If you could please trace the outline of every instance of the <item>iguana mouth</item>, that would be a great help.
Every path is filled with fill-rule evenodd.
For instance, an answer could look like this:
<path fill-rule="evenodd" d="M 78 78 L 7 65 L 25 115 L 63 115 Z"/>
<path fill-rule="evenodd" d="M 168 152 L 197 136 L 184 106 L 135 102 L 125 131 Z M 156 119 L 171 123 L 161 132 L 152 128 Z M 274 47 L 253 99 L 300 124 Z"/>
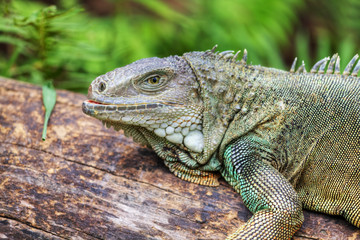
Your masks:
<path fill-rule="evenodd" d="M 110 104 L 102 103 L 92 100 L 85 100 L 89 103 L 94 104 L 107 105 L 108 105 Z"/>
<path fill-rule="evenodd" d="M 122 104 L 106 103 L 100 102 L 93 100 L 85 100 L 82 105 L 82 109 L 85 114 L 92 116 L 97 116 L 104 115 L 105 119 L 104 120 L 108 119 L 112 115 L 122 114 L 123 115 L 127 113 L 133 112 L 137 112 L 141 115 L 141 112 L 153 109 L 159 109 L 179 106 L 180 104 L 171 102 L 161 103 L 135 103 L 131 104 L 127 103 Z"/>
<path fill-rule="evenodd" d="M 111 110 L 120 111 L 141 110 L 146 109 L 150 109 L 168 107 L 174 107 L 180 105 L 180 104 L 170 102 L 164 103 L 141 103 L 127 104 L 129 103 L 123 104 L 115 104 L 98 102 L 93 100 L 87 100 L 83 102 L 83 110 L 86 109 L 93 109 L 97 111 L 104 111 L 102 110 L 109 111 L 113 111 Z"/>

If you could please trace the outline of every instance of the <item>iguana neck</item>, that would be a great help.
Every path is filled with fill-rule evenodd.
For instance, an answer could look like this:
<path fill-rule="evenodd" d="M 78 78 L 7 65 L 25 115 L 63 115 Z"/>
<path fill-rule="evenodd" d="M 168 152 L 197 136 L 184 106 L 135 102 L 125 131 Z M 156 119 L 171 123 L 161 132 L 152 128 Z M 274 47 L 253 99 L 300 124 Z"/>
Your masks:
<path fill-rule="evenodd" d="M 204 147 L 203 155 L 197 161 L 201 164 L 206 164 L 214 154 L 217 155 L 219 147 L 226 132 L 231 122 L 236 114 L 241 113 L 245 115 L 258 107 L 257 104 L 265 99 L 260 100 L 267 97 L 262 92 L 263 87 L 260 80 L 264 78 L 263 69 L 255 66 L 247 65 L 242 61 L 229 60 L 222 55 L 210 52 L 193 52 L 184 54 L 184 57 L 192 67 L 200 86 L 200 94 L 204 103 L 203 121 Z"/>

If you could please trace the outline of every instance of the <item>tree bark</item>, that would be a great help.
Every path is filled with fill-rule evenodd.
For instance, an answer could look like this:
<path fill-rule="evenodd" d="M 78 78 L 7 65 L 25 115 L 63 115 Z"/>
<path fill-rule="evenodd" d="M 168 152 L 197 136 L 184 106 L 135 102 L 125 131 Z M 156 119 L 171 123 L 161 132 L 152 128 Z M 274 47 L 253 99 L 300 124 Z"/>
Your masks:
<path fill-rule="evenodd" d="M 139 145 L 124 137 L 122 133 L 103 127 L 100 121 L 89 117 L 82 113 L 81 105 L 86 96 L 61 90 L 57 91 L 57 102 L 49 123 L 46 142 L 41 140 L 44 112 L 40 87 L 7 79 L 0 78 L 0 239 L 194 239 L 223 239 L 248 219 L 251 215 L 241 201 L 240 197 L 224 180 L 220 180 L 220 186 L 215 188 L 197 185 L 176 178 L 165 166 L 152 150 Z M 359 230 L 341 218 L 305 211 L 305 223 L 293 239 L 360 239 Z"/>

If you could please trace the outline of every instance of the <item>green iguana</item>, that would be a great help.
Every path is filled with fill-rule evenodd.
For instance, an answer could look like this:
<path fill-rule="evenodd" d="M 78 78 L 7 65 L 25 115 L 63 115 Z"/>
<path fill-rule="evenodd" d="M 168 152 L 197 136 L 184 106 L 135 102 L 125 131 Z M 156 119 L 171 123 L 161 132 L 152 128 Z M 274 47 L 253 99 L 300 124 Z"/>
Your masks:
<path fill-rule="evenodd" d="M 132 136 L 134 140 L 150 147 L 162 158 L 169 170 L 182 179 L 199 184 L 214 186 L 218 185 L 216 171 L 220 172 L 225 179 L 241 196 L 245 204 L 254 215 L 227 239 L 289 239 L 301 227 L 303 220 L 302 208 L 342 216 L 355 226 L 360 227 L 360 79 L 357 75 L 360 65 L 357 54 L 340 75 L 339 60 L 337 53 L 331 58 L 325 58 L 314 65 L 310 73 L 306 72 L 304 62 L 295 73 L 296 58 L 290 72 L 265 67 L 246 64 L 247 54 L 245 50 L 241 60 L 237 60 L 238 52 L 229 51 L 215 52 L 216 45 L 212 50 L 186 53 L 182 56 L 171 56 L 164 58 L 150 58 L 139 60 L 122 68 L 118 68 L 95 79 L 89 88 L 88 101 L 83 102 L 83 112 L 100 120 L 108 127 L 113 126 L 115 130 L 123 129 L 126 136 Z"/>

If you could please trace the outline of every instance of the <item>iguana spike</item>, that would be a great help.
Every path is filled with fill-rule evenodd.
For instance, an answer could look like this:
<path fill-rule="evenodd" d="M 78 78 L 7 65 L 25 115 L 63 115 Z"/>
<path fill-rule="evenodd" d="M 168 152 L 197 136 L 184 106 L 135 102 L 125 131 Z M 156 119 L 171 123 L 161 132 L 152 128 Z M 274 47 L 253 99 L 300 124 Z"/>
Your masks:
<path fill-rule="evenodd" d="M 234 55 L 233 53 L 235 52 L 232 50 L 226 50 L 228 51 L 224 51 L 219 53 L 220 57 L 220 58 L 229 59 L 233 57 Z"/>
<path fill-rule="evenodd" d="M 227 51 L 223 51 L 218 54 L 223 57 L 224 56 L 230 53 L 234 53 L 234 51 L 232 50 L 225 50 Z"/>
<path fill-rule="evenodd" d="M 318 72 L 319 74 L 323 74 L 325 71 L 325 69 L 330 59 L 329 56 L 326 62 L 325 60 L 320 66 Z"/>
<path fill-rule="evenodd" d="M 213 54 L 218 46 L 216 43 L 215 45 L 211 50 L 211 51 Z"/>
<path fill-rule="evenodd" d="M 360 60 L 359 60 L 353 70 L 351 74 L 351 76 L 357 76 L 360 69 Z"/>
<path fill-rule="evenodd" d="M 319 67 L 325 63 L 325 67 L 326 65 L 326 63 L 331 59 L 328 57 L 326 57 L 322 59 L 316 63 L 314 65 L 310 71 L 312 73 L 317 73 L 319 69 Z"/>
<path fill-rule="evenodd" d="M 305 68 L 305 64 L 303 60 L 301 66 L 297 69 L 296 73 L 306 73 L 307 72 Z"/>
<path fill-rule="evenodd" d="M 307 73 L 307 71 L 305 67 L 305 63 L 306 62 L 302 61 L 303 70 L 302 71 L 303 73 Z"/>
<path fill-rule="evenodd" d="M 334 70 L 335 63 L 338 56 L 338 53 L 334 54 L 331 58 L 329 63 L 328 66 L 326 73 L 327 74 L 332 74 Z"/>
<path fill-rule="evenodd" d="M 226 55 L 225 54 L 223 58 L 227 60 L 227 61 L 231 61 L 234 55 L 233 53 L 230 53 Z"/>
<path fill-rule="evenodd" d="M 240 49 L 239 52 L 238 50 L 234 56 L 233 56 L 232 60 L 235 61 L 240 53 L 241 51 Z"/>
<path fill-rule="evenodd" d="M 346 67 L 343 73 L 343 75 L 350 75 L 351 71 L 354 66 L 356 62 L 359 57 L 359 56 L 357 53 L 350 61 Z"/>
<path fill-rule="evenodd" d="M 247 60 L 247 51 L 248 50 L 244 49 L 244 53 L 242 58 L 241 61 L 241 62 L 246 64 Z"/>
<path fill-rule="evenodd" d="M 296 56 L 291 66 L 290 72 L 293 73 L 295 72 L 296 62 L 297 62 L 297 58 Z"/>
<path fill-rule="evenodd" d="M 340 74 L 340 58 L 341 57 L 337 56 L 335 67 L 334 75 L 335 74 Z"/>

